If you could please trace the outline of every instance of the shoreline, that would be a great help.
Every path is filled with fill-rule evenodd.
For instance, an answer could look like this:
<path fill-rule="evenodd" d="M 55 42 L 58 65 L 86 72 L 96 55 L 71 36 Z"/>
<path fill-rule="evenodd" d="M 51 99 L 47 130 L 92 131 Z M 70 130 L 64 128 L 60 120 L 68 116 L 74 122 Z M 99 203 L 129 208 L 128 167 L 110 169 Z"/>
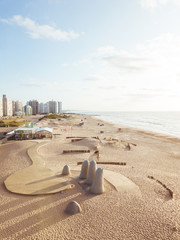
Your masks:
<path fill-rule="evenodd" d="M 124 123 L 120 123 L 112 120 L 107 120 L 103 118 L 108 116 L 104 115 L 101 115 L 95 112 L 95 114 L 94 114 L 90 112 L 91 113 L 76 113 L 79 114 L 93 116 L 93 117 L 103 121 L 111 123 L 116 125 L 120 125 L 124 127 L 135 129 L 142 131 L 146 131 L 152 133 L 162 135 L 171 137 L 178 138 L 180 139 L 180 134 L 178 135 L 176 135 L 175 133 L 171 133 L 161 130 L 163 131 L 156 129 L 157 130 L 153 130 L 147 127 L 136 126 L 130 125 Z M 174 112 L 172 113 L 180 113 L 178 112 L 172 111 Z M 110 112 L 106 112 L 106 114 L 108 113 Z M 167 112 L 163 112 L 161 113 L 165 113 Z M 119 113 L 121 112 L 116 112 Z M 113 111 L 112 113 L 114 113 Z M 123 111 L 122 113 L 124 113 Z M 131 111 L 130 113 L 132 113 Z M 142 113 L 144 113 L 143 111 Z M 75 112 L 74 114 L 76 114 Z"/>
<path fill-rule="evenodd" d="M 158 132 L 145 129 L 138 128 L 131 126 L 119 123 L 115 123 L 105 120 L 101 118 L 98 118 L 98 116 L 91 115 L 87 115 L 90 116 L 95 119 L 102 121 L 105 123 L 106 123 L 118 128 L 129 129 L 127 130 L 135 132 L 146 135 L 153 137 L 162 138 L 163 140 L 163 138 L 168 141 L 168 140 L 171 141 L 175 141 L 180 143 L 180 136 L 177 136 L 169 134 L 162 133 Z"/>

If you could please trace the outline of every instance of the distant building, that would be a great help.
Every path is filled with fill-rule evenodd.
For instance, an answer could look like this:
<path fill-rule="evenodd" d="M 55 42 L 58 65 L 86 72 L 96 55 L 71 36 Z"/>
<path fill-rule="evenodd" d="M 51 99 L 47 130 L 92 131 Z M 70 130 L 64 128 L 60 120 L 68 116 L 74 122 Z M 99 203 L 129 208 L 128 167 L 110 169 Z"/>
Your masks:
<path fill-rule="evenodd" d="M 24 108 L 25 115 L 28 116 L 32 115 L 32 107 L 29 105 L 25 105 Z"/>
<path fill-rule="evenodd" d="M 62 102 L 52 101 L 54 100 L 50 101 L 44 104 L 42 103 L 39 104 L 40 111 L 39 109 L 40 113 L 46 113 L 46 114 L 50 113 L 54 114 L 58 114 L 62 112 Z"/>
<path fill-rule="evenodd" d="M 15 103 L 15 112 L 22 112 L 23 109 L 23 105 L 21 101 L 17 100 Z"/>
<path fill-rule="evenodd" d="M 58 112 L 59 114 L 62 113 L 62 102 L 58 102 Z"/>
<path fill-rule="evenodd" d="M 39 114 L 39 104 L 37 100 L 29 100 L 31 101 L 27 102 L 27 105 L 30 105 L 32 108 L 32 114 L 34 115 Z"/>
<path fill-rule="evenodd" d="M 3 116 L 12 116 L 13 113 L 12 108 L 12 100 L 11 99 L 6 97 L 6 95 L 3 95 Z"/>
<path fill-rule="evenodd" d="M 15 101 L 12 101 L 12 114 L 14 117 L 15 113 Z"/>
<path fill-rule="evenodd" d="M 7 116 L 12 116 L 13 115 L 12 106 L 12 100 L 9 98 L 7 98 Z"/>
<path fill-rule="evenodd" d="M 3 116 L 7 116 L 7 99 L 6 95 L 3 95 L 3 101 L 2 99 L 3 103 Z"/>
<path fill-rule="evenodd" d="M 49 104 L 49 113 L 56 114 L 58 113 L 58 103 L 55 101 L 50 101 L 48 102 Z"/>
<path fill-rule="evenodd" d="M 0 117 L 4 116 L 3 115 L 3 102 L 1 97 L 0 99 Z"/>
<path fill-rule="evenodd" d="M 44 105 L 44 103 L 40 103 L 39 106 L 39 113 L 42 113 L 40 114 L 45 113 L 44 108 L 45 103 Z"/>
<path fill-rule="evenodd" d="M 48 114 L 49 112 L 49 102 L 48 102 L 44 104 L 44 113 Z"/>

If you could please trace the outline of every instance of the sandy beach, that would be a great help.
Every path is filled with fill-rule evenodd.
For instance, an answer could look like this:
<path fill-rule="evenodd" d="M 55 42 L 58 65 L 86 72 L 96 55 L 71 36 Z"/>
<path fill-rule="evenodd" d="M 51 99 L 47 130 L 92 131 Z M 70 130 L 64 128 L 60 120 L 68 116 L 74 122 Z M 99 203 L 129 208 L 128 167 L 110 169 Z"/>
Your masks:
<path fill-rule="evenodd" d="M 98 167 L 123 175 L 134 183 L 140 191 L 139 195 L 130 190 L 122 192 L 116 190 L 111 182 L 105 181 L 105 193 L 98 195 L 91 194 L 83 189 L 78 181 L 72 180 L 75 187 L 68 190 L 52 194 L 43 194 L 34 196 L 17 194 L 9 192 L 4 185 L 4 181 L 12 174 L 19 170 L 26 168 L 32 164 L 32 162 L 27 153 L 28 149 L 39 143 L 36 140 L 10 141 L 0 146 L 0 182 L 1 186 L 0 195 L 0 239 L 63 239 L 67 240 L 80 239 L 84 240 L 97 239 L 101 240 L 118 239 L 124 240 L 135 239 L 143 240 L 166 239 L 180 239 L 180 139 L 172 137 L 144 131 L 123 126 L 119 126 L 108 123 L 91 116 L 85 115 L 72 114 L 72 118 L 60 120 L 42 120 L 36 124 L 40 126 L 54 127 L 54 138 L 47 141 L 37 149 L 37 154 L 44 160 L 44 166 L 52 170 L 55 175 L 61 173 L 64 165 L 69 165 L 72 172 L 72 177 L 77 175 L 80 171 L 81 165 L 76 164 L 85 160 L 96 160 L 98 163 Z M 77 201 L 82 208 L 82 212 L 74 215 L 68 215 L 64 211 L 68 203 L 73 200 Z M 78 150 L 78 149 L 91 151 L 86 153 L 75 153 L 63 154 L 63 150 Z M 100 164 L 103 162 L 122 162 L 127 165 Z M 66 137 L 86 137 L 79 141 L 71 142 L 72 138 Z M 99 157 L 95 152 L 98 148 Z M 45 140 L 39 140 L 40 144 Z"/>

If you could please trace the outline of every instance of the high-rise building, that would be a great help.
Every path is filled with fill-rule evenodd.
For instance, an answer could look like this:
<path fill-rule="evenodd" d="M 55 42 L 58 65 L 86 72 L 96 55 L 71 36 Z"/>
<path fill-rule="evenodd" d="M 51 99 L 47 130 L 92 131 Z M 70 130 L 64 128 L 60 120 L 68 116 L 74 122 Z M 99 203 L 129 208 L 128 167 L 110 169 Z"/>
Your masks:
<path fill-rule="evenodd" d="M 49 102 L 48 102 L 44 104 L 44 113 L 47 113 L 48 115 L 49 111 Z"/>
<path fill-rule="evenodd" d="M 13 111 L 12 110 L 12 100 L 11 99 L 6 97 L 6 95 L 3 95 L 3 116 L 12 116 Z"/>
<path fill-rule="evenodd" d="M 44 103 L 40 103 L 39 106 L 39 113 L 45 113 L 44 110 L 44 106 L 45 104 Z"/>
<path fill-rule="evenodd" d="M 31 101 L 27 102 L 27 105 L 30 105 L 32 108 L 32 114 L 35 115 L 39 113 L 39 104 L 37 100 L 29 100 Z"/>
<path fill-rule="evenodd" d="M 7 98 L 7 116 L 12 116 L 13 114 L 12 101 L 10 98 Z"/>
<path fill-rule="evenodd" d="M 3 103 L 3 116 L 7 116 L 7 99 L 6 95 L 3 95 L 3 101 L 2 99 Z"/>
<path fill-rule="evenodd" d="M 17 100 L 15 103 L 15 112 L 22 112 L 23 105 L 22 102 Z"/>
<path fill-rule="evenodd" d="M 62 113 L 62 102 L 58 102 L 58 112 L 59 114 Z"/>
<path fill-rule="evenodd" d="M 39 104 L 39 112 L 42 113 L 47 113 L 58 114 L 62 112 L 62 102 L 52 101 L 54 100 L 50 101 L 44 104 L 42 103 Z"/>
<path fill-rule="evenodd" d="M 3 115 L 3 102 L 1 97 L 0 99 L 0 117 L 4 116 Z"/>
<path fill-rule="evenodd" d="M 15 113 L 15 101 L 12 101 L 12 114 L 14 117 Z"/>
<path fill-rule="evenodd" d="M 32 115 L 32 107 L 29 105 L 25 105 L 24 108 L 25 115 L 28 116 Z"/>
<path fill-rule="evenodd" d="M 58 112 L 58 105 L 56 101 L 50 101 L 48 102 L 49 104 L 49 113 L 57 114 Z"/>

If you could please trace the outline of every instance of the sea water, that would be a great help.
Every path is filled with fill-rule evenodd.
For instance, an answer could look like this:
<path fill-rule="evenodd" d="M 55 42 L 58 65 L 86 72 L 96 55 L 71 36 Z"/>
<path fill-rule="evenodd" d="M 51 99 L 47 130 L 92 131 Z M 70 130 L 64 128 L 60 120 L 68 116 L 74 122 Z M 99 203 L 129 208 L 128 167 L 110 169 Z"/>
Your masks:
<path fill-rule="evenodd" d="M 74 111 L 75 113 L 79 113 L 91 115 L 94 115 L 96 118 L 104 120 L 112 123 L 125 125 L 145 130 L 149 130 L 154 132 L 175 136 L 180 137 L 180 112 L 92 112 L 78 111 Z"/>

